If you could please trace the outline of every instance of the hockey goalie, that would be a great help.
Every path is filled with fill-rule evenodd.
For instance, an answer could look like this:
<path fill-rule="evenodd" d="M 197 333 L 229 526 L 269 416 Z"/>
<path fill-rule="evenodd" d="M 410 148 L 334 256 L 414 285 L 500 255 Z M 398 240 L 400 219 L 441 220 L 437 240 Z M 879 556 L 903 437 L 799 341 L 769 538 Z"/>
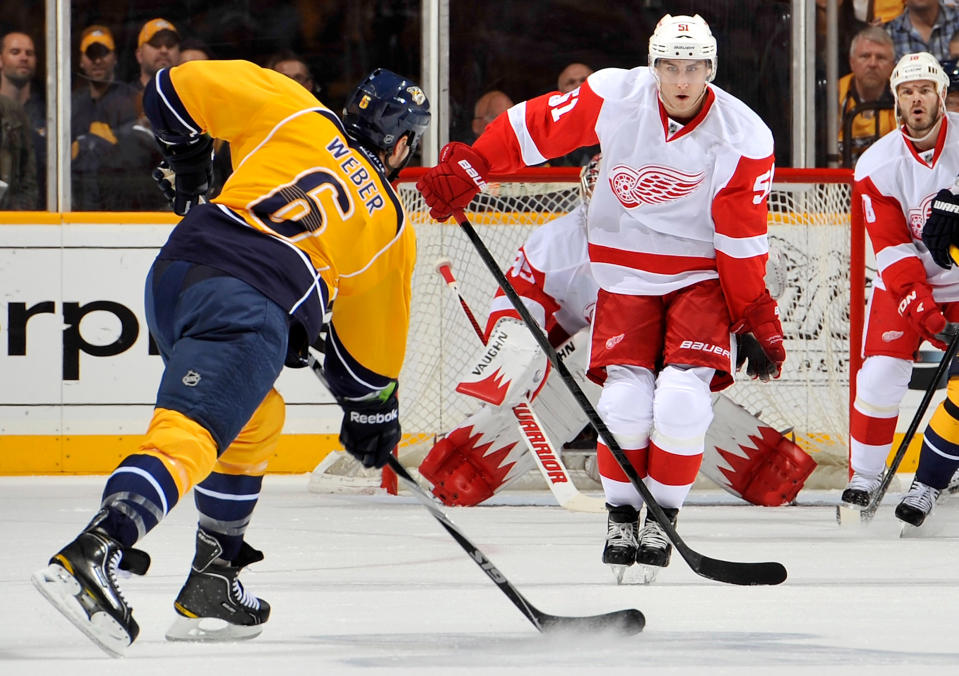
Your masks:
<path fill-rule="evenodd" d="M 557 449 L 577 436 L 589 421 L 560 378 L 551 374 L 547 360 L 501 289 L 493 299 L 484 334 L 485 347 L 470 364 L 456 391 L 482 401 L 484 405 L 436 443 L 419 466 L 420 474 L 433 484 L 433 493 L 447 505 L 469 506 L 479 504 L 535 468 L 535 459 L 524 441 L 524 429 L 513 407 L 526 401 L 542 421 L 543 433 Z M 598 155 L 581 172 L 581 203 L 576 209 L 537 229 L 520 249 L 507 276 L 581 388 L 595 406 L 601 389 L 586 378 L 589 327 L 598 287 L 590 275 L 587 254 L 586 213 L 601 159 Z M 815 461 L 797 445 L 722 394 L 713 394 L 714 418 L 707 432 L 701 473 L 732 494 L 756 505 L 777 506 L 792 501 L 815 467 Z M 739 336 L 737 367 L 745 366 L 746 376 L 760 377 L 762 351 L 751 335 Z M 774 294 L 781 290 L 783 274 L 777 260 L 771 254 L 766 283 Z"/>

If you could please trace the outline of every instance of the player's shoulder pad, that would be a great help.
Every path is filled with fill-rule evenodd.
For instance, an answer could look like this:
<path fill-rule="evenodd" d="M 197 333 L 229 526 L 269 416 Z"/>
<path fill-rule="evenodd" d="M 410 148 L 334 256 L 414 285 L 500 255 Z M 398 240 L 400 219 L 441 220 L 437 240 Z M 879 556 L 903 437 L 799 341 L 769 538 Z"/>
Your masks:
<path fill-rule="evenodd" d="M 558 217 L 538 228 L 531 234 L 524 245 L 524 249 L 531 264 L 539 270 L 546 271 L 547 266 L 551 271 L 580 267 L 586 261 L 587 233 L 585 208 L 581 203 L 571 211 Z"/>
<path fill-rule="evenodd" d="M 856 163 L 854 171 L 854 181 L 861 181 L 868 177 L 876 178 L 877 173 L 885 173 L 890 170 L 897 172 L 897 168 L 909 153 L 900 130 L 896 129 L 883 136 L 866 149 L 860 156 Z"/>
<path fill-rule="evenodd" d="M 774 154 L 774 141 L 772 132 L 760 116 L 741 100 L 714 84 L 709 84 L 716 98 L 709 115 L 715 115 L 717 125 L 711 125 L 726 144 L 734 148 L 741 156 L 753 158 L 765 158 Z"/>
<path fill-rule="evenodd" d="M 587 79 L 588 87 L 604 100 L 613 100 L 631 98 L 646 85 L 655 82 L 647 67 L 638 67 L 629 70 L 620 68 L 605 68 L 591 74 Z"/>

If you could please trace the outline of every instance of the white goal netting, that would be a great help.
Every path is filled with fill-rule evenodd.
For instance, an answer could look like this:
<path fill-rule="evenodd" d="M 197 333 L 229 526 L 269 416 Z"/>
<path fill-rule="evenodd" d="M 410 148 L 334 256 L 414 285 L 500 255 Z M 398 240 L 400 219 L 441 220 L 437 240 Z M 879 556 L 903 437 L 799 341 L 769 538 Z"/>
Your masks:
<path fill-rule="evenodd" d="M 819 467 L 806 485 L 813 487 L 839 487 L 845 484 L 847 459 L 850 301 L 849 182 L 817 179 L 817 174 L 791 170 L 787 180 L 776 179 L 769 200 L 769 242 L 781 264 L 782 289 L 779 297 L 788 357 L 781 379 L 768 384 L 743 378 L 725 393 L 778 430 L 792 430 L 797 442 L 815 457 Z M 428 451 L 436 437 L 453 428 L 478 406 L 473 399 L 454 392 L 467 362 L 478 350 L 479 341 L 453 294 L 434 269 L 437 259 L 449 258 L 461 290 L 482 325 L 497 284 L 466 237 L 455 224 L 437 224 L 430 217 L 412 178 L 398 184 L 398 193 L 417 234 L 418 251 L 413 283 L 411 323 L 406 358 L 400 379 L 402 396 L 401 415 L 404 437 L 398 452 L 406 465 L 414 465 Z M 489 184 L 489 191 L 476 197 L 466 215 L 503 269 L 511 264 L 517 250 L 535 228 L 579 205 L 578 169 L 533 173 L 538 180 L 513 180 Z"/>

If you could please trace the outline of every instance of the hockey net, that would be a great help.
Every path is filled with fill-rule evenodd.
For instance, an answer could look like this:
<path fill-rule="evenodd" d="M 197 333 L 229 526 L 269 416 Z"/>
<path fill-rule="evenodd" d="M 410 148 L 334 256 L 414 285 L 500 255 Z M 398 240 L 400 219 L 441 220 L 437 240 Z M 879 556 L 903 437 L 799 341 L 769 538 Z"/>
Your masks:
<path fill-rule="evenodd" d="M 791 430 L 797 442 L 814 457 L 819 467 L 805 485 L 820 488 L 841 487 L 846 479 L 848 437 L 850 326 L 862 325 L 862 301 L 850 299 L 850 172 L 843 170 L 778 170 L 769 201 L 769 244 L 779 257 L 782 288 L 779 297 L 788 357 L 780 380 L 765 384 L 744 378 L 725 393 L 778 430 Z M 478 350 L 479 341 L 456 300 L 434 268 L 438 259 L 449 258 L 463 294 L 482 324 L 497 285 L 465 235 L 452 221 L 443 225 L 433 221 L 414 183 L 422 170 L 406 170 L 397 185 L 398 193 L 417 235 L 417 261 L 414 273 L 410 328 L 406 356 L 401 376 L 401 422 L 405 436 L 398 450 L 401 462 L 414 468 L 438 438 L 476 409 L 475 401 L 454 391 L 467 362 Z M 474 198 L 466 215 L 503 270 L 511 264 L 519 247 L 535 228 L 578 206 L 579 168 L 532 168 L 507 179 L 490 181 L 488 190 Z M 344 458 L 342 463 L 328 460 L 324 473 L 333 474 L 333 486 L 348 474 L 345 485 L 369 485 L 368 475 Z M 537 476 L 520 486 L 545 485 Z"/>

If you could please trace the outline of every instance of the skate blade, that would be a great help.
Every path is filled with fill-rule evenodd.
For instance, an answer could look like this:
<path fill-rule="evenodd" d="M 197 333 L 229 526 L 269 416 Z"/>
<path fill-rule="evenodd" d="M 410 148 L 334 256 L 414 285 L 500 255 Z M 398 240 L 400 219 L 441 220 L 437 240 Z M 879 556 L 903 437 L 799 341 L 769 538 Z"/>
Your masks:
<path fill-rule="evenodd" d="M 661 567 L 642 564 L 638 564 L 637 567 L 639 575 L 637 580 L 639 584 L 648 585 L 655 581 L 658 574 L 662 569 Z"/>
<path fill-rule="evenodd" d="M 629 567 L 625 565 L 613 564 L 606 564 L 614 576 L 616 580 L 616 584 L 619 585 L 623 583 L 623 579 L 626 572 Z"/>
<path fill-rule="evenodd" d="M 254 638 L 262 633 L 263 625 L 238 625 L 216 618 L 190 618 L 179 616 L 170 627 L 165 634 L 166 639 L 170 641 L 213 642 L 228 642 L 246 640 Z"/>
<path fill-rule="evenodd" d="M 851 505 L 843 503 L 836 506 L 836 521 L 839 526 L 845 528 L 852 528 L 859 527 L 869 522 L 863 518 L 863 513 L 864 507 L 857 505 Z"/>
<path fill-rule="evenodd" d="M 98 647 L 112 657 L 122 657 L 126 648 L 130 645 L 131 639 L 128 633 L 114 618 L 104 611 L 97 611 L 90 615 L 79 599 L 83 593 L 82 586 L 68 571 L 58 564 L 50 564 L 46 568 L 36 571 L 30 578 L 36 588 L 57 610 Z"/>

